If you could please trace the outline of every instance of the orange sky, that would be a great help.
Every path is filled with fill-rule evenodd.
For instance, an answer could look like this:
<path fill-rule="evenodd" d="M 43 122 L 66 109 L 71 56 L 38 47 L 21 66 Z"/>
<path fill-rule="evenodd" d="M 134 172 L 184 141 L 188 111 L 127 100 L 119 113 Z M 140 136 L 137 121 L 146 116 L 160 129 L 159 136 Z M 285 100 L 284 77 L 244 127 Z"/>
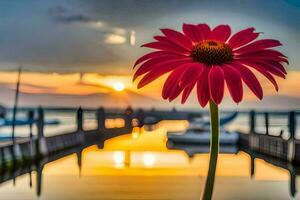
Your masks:
<path fill-rule="evenodd" d="M 132 75 L 126 75 L 121 76 L 111 75 L 102 75 L 94 73 L 88 73 L 81 75 L 78 73 L 67 74 L 47 73 L 25 72 L 21 76 L 21 83 L 20 91 L 27 93 L 36 93 L 59 94 L 85 95 L 99 93 L 107 93 L 113 91 L 113 85 L 117 82 L 122 82 L 127 90 L 133 91 L 145 95 L 156 98 L 160 98 L 160 95 L 164 77 L 139 90 L 136 89 L 136 83 L 131 83 Z M 300 72 L 296 71 L 290 71 L 287 76 L 286 80 L 278 79 L 277 78 L 280 88 L 278 95 L 286 95 L 294 97 L 300 97 L 300 93 L 295 91 L 300 91 Z M 0 84 L 3 84 L 12 89 L 14 89 L 17 76 L 16 72 L 0 72 Z M 264 94 L 267 96 L 276 94 L 276 93 L 273 87 L 266 79 L 259 76 L 260 79 L 264 88 Z M 251 99 L 255 97 L 245 88 L 245 92 L 244 99 Z"/>

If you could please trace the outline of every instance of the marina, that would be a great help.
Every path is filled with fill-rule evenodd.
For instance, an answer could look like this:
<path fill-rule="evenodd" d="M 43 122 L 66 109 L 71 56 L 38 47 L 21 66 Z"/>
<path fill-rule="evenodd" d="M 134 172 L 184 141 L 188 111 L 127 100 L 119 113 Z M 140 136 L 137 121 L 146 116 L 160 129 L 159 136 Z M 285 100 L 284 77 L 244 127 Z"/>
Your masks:
<path fill-rule="evenodd" d="M 106 145 L 113 141 L 118 141 L 116 147 L 108 148 L 112 156 L 101 158 L 101 152 L 97 159 L 101 159 L 97 162 L 101 166 L 106 163 L 105 159 L 112 159 L 113 168 L 133 170 L 141 164 L 142 170 L 140 175 L 147 171 L 156 169 L 157 159 L 162 159 L 173 155 L 174 166 L 166 163 L 159 167 L 159 169 L 177 167 L 177 160 L 180 156 L 187 155 L 188 164 L 201 155 L 207 156 L 209 149 L 209 143 L 178 143 L 168 139 L 169 132 L 184 132 L 194 126 L 187 122 L 193 116 L 200 116 L 193 112 L 182 112 L 174 110 L 169 111 L 135 110 L 128 108 L 124 110 L 107 110 L 102 108 L 95 110 L 74 109 L 75 115 L 76 131 L 64 133 L 51 136 L 44 136 L 44 130 L 47 126 L 51 127 L 56 125 L 47 125 L 42 122 L 45 118 L 43 108 L 36 109 L 37 116 L 36 123 L 29 130 L 36 130 L 32 137 L 18 137 L 13 141 L 2 141 L 0 146 L 1 156 L 1 176 L 0 194 L 1 186 L 11 182 L 15 182 L 26 175 L 30 176 L 30 185 L 34 182 L 32 178 L 35 173 L 36 187 L 36 195 L 43 197 L 42 192 L 43 173 L 45 166 L 75 155 L 77 165 L 81 172 L 84 165 L 83 156 L 86 149 L 97 149 L 106 151 Z M 299 171 L 298 141 L 296 137 L 297 129 L 297 112 L 279 114 L 289 119 L 285 130 L 295 131 L 289 134 L 295 136 L 285 138 L 283 133 L 277 136 L 271 135 L 272 124 L 264 124 L 269 123 L 272 115 L 276 116 L 280 113 L 256 113 L 252 112 L 240 114 L 247 120 L 250 132 L 243 132 L 235 126 L 238 137 L 237 142 L 230 144 L 221 144 L 220 149 L 221 157 L 225 156 L 238 157 L 242 155 L 251 158 L 245 163 L 249 163 L 249 177 L 253 177 L 255 173 L 255 160 L 262 160 L 272 165 L 288 172 L 287 180 L 290 187 L 286 195 L 297 196 L 297 186 L 296 182 Z M 144 146 L 140 146 L 137 141 L 144 137 L 151 137 L 154 143 Z M 144 119 L 151 117 L 161 119 L 156 123 L 144 124 Z M 256 119 L 262 116 L 264 120 L 262 124 Z M 228 126 L 224 126 L 228 132 L 223 134 L 232 134 L 232 130 L 227 130 Z M 185 173 L 196 173 L 183 168 Z M 265 132 L 257 132 L 256 129 L 265 130 Z M 234 123 L 233 119 L 227 125 Z M 91 124 L 91 115 L 94 120 Z M 157 130 L 161 135 L 156 135 Z M 142 159 L 140 164 L 137 159 Z M 227 112 L 224 116 L 230 116 Z M 89 116 L 89 120 L 83 118 Z M 207 115 L 202 112 L 201 116 Z M 65 122 L 61 121 L 60 126 Z M 94 113 L 94 116 L 89 113 Z"/>
<path fill-rule="evenodd" d="M 72 0 L 22 0 L 0 1 L 0 200 L 273 200 L 300 199 L 300 71 L 299 64 L 300 0 L 267 1 L 255 0 L 188 0 L 149 1 L 145 0 L 92 0 L 88 1 Z"/>

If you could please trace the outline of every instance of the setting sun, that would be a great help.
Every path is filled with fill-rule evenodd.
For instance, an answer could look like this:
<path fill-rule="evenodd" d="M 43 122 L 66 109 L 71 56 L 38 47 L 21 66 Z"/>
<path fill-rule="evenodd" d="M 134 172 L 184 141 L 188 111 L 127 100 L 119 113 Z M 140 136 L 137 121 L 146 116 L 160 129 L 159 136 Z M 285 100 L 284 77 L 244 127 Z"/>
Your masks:
<path fill-rule="evenodd" d="M 124 84 L 121 82 L 117 82 L 113 84 L 113 89 L 120 92 L 121 90 L 122 92 L 125 88 Z"/>

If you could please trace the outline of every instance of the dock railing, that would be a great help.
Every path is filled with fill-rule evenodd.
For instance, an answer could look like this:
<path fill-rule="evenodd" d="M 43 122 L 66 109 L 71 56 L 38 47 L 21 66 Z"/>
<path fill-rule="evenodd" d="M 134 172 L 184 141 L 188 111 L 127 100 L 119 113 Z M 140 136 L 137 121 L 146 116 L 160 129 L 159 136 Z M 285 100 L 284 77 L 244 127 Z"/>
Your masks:
<path fill-rule="evenodd" d="M 32 125 L 36 125 L 37 132 L 36 136 L 32 136 L 31 132 L 29 138 L 18 138 L 14 140 L 16 142 L 10 141 L 0 142 L 0 168 L 8 168 L 14 165 L 36 160 L 62 150 L 78 146 L 87 146 L 117 136 L 130 133 L 132 129 L 132 124 L 133 112 L 131 108 L 127 108 L 125 111 L 112 113 L 106 113 L 104 108 L 99 108 L 96 113 L 97 127 L 92 130 L 83 130 L 83 114 L 84 110 L 80 107 L 76 113 L 76 123 L 77 129 L 73 131 L 51 136 L 45 137 L 44 133 L 45 127 L 45 116 L 43 108 L 39 107 L 37 110 L 37 118 L 34 124 L 29 125 L 32 130 Z M 106 127 L 105 122 L 108 119 L 113 119 L 118 117 L 124 121 L 124 126 L 120 127 Z"/>
<path fill-rule="evenodd" d="M 253 110 L 249 112 L 249 130 L 250 130 L 248 134 L 240 133 L 239 146 L 243 148 L 248 148 L 253 151 L 288 161 L 296 164 L 300 164 L 300 141 L 296 137 L 297 122 L 296 118 L 298 114 L 294 111 L 282 113 L 257 112 Z M 281 115 L 287 118 L 287 127 L 284 131 L 283 129 L 276 135 L 270 131 L 270 115 Z M 265 131 L 256 131 L 257 125 L 257 118 L 258 114 L 264 116 L 264 123 Z M 288 132 L 288 137 L 284 137 L 284 132 Z"/>

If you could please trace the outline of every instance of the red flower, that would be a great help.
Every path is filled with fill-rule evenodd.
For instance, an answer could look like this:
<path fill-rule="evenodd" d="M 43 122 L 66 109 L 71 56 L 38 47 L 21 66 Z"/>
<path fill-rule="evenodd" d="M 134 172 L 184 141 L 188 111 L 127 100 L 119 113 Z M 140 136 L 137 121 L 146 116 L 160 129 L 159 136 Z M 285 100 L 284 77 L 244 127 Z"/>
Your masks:
<path fill-rule="evenodd" d="M 259 99 L 263 99 L 263 90 L 257 78 L 249 68 L 254 69 L 271 81 L 277 91 L 279 90 L 274 75 L 285 79 L 286 71 L 283 66 L 283 62 L 288 63 L 287 57 L 278 51 L 271 49 L 282 44 L 277 40 L 269 39 L 255 40 L 259 34 L 255 32 L 255 28 L 248 28 L 237 33 L 230 37 L 231 33 L 231 28 L 227 25 L 220 25 L 211 30 L 207 24 L 183 24 L 183 33 L 168 29 L 161 29 L 163 36 L 153 36 L 156 41 L 142 45 L 144 47 L 152 48 L 157 50 L 143 56 L 136 61 L 135 66 L 141 64 L 135 73 L 134 80 L 138 77 L 144 75 L 138 84 L 138 89 L 148 84 L 164 74 L 171 72 L 163 85 L 162 97 L 171 101 L 182 94 L 181 102 L 184 103 L 187 99 L 196 84 L 199 104 L 204 107 L 209 100 L 213 100 L 216 104 L 220 104 L 223 98 L 225 83 L 233 100 L 237 103 L 241 101 L 243 96 L 243 89 L 242 82 L 244 82 L 249 88 Z"/>

